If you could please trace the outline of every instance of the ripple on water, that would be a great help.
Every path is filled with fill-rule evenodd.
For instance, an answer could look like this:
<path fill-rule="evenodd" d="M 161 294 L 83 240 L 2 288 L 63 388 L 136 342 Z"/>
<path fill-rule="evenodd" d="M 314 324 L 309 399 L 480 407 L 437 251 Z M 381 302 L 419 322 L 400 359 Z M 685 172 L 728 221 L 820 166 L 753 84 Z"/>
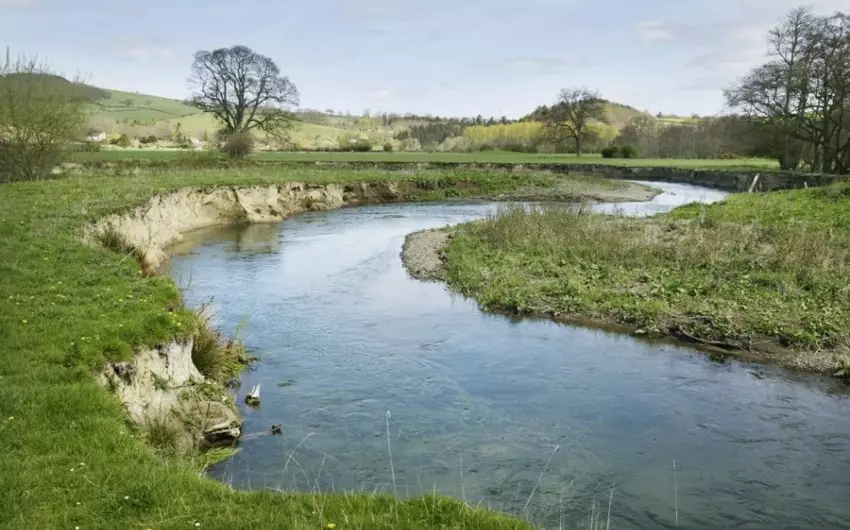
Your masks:
<path fill-rule="evenodd" d="M 581 522 L 594 501 L 605 508 L 613 485 L 612 528 L 675 527 L 673 460 L 675 464 L 680 528 L 850 528 L 850 429 L 846 386 L 761 366 L 712 363 L 699 353 L 667 344 L 654 344 L 607 332 L 482 314 L 474 303 L 448 293 L 443 286 L 412 281 L 400 265 L 399 250 L 406 233 L 482 217 L 499 206 L 483 202 L 364 207 L 296 216 L 273 228 L 232 227 L 204 233 L 200 246 L 173 259 L 173 275 L 185 288 L 190 305 L 212 300 L 217 323 L 230 333 L 237 329 L 264 361 L 243 377 L 243 388 L 263 383 L 263 406 L 244 410 L 247 435 L 241 453 L 214 469 L 214 476 L 240 487 L 338 491 L 393 491 L 387 448 L 387 409 L 393 412 L 388 426 L 398 495 L 417 495 L 436 490 L 528 517 L 549 528 Z M 668 191 L 651 202 L 596 207 L 632 215 L 652 214 L 686 202 L 719 200 L 723 193 L 678 185 L 663 185 Z M 281 436 L 266 435 L 271 424 L 284 424 Z"/>

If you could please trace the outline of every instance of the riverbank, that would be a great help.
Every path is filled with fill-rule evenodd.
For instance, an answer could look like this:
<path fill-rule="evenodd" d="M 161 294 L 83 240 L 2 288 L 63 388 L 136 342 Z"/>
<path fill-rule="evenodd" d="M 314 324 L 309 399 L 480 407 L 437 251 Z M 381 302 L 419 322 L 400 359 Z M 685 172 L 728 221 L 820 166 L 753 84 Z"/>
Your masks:
<path fill-rule="evenodd" d="M 732 196 L 721 204 L 687 206 L 653 218 L 640 219 L 598 215 L 555 208 L 509 209 L 486 220 L 454 227 L 443 249 L 432 246 L 433 238 L 415 234 L 405 243 L 408 249 L 422 245 L 442 253 L 445 269 L 441 273 L 452 288 L 479 301 L 484 310 L 553 318 L 567 322 L 622 325 L 642 336 L 672 336 L 711 350 L 718 358 L 729 356 L 768 362 L 795 369 L 829 373 L 844 372 L 850 365 L 850 228 L 850 185 L 841 184 L 815 189 Z"/>
<path fill-rule="evenodd" d="M 242 200 L 218 203 L 241 206 L 216 217 L 214 205 L 203 199 L 213 196 L 238 197 L 245 190 L 263 190 L 275 199 L 264 212 L 270 221 L 301 211 L 370 202 L 486 197 L 513 199 L 538 195 L 545 189 L 558 190 L 558 197 L 604 197 L 611 192 L 625 198 L 650 197 L 654 193 L 638 185 L 580 177 L 568 179 L 544 173 L 510 174 L 484 171 L 404 172 L 322 170 L 313 168 L 285 174 L 278 170 L 212 171 L 151 173 L 135 178 L 87 174 L 46 182 L 3 185 L 0 195 L 0 299 L 0 449 L 5 456 L 0 462 L 4 485 L 0 501 L 0 526 L 12 528 L 182 527 L 198 525 L 209 528 L 270 527 L 299 528 L 336 527 L 401 528 L 527 528 L 524 522 L 440 496 L 405 501 L 374 494 L 286 494 L 235 492 L 212 480 L 197 477 L 205 460 L 154 450 L 150 430 L 128 423 L 129 414 L 96 376 L 111 363 L 126 363 L 147 350 L 152 360 L 174 343 L 186 345 L 200 327 L 197 316 L 183 305 L 181 294 L 171 280 L 152 273 L 163 257 L 152 249 L 176 240 L 174 226 L 166 226 L 161 240 L 148 230 L 170 221 L 156 206 L 170 204 L 167 197 L 200 197 L 199 203 L 176 201 L 191 213 L 217 223 L 252 221 L 255 203 Z M 144 221 L 137 239 L 125 239 L 119 219 Z M 330 204 L 317 199 L 331 190 L 353 200 Z M 356 189 L 376 190 L 374 196 L 357 196 Z M 296 181 L 300 189 L 297 201 L 290 200 Z M 164 381 L 150 380 L 147 385 L 164 387 Z"/>

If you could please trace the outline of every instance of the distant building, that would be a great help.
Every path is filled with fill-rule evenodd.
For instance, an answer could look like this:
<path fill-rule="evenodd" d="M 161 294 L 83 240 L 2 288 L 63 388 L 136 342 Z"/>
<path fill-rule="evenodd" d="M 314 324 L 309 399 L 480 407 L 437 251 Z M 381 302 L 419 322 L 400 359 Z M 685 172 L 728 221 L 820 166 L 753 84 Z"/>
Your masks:
<path fill-rule="evenodd" d="M 107 136 L 105 132 L 101 132 L 98 134 L 87 137 L 87 140 L 93 142 L 105 142 L 107 138 Z"/>

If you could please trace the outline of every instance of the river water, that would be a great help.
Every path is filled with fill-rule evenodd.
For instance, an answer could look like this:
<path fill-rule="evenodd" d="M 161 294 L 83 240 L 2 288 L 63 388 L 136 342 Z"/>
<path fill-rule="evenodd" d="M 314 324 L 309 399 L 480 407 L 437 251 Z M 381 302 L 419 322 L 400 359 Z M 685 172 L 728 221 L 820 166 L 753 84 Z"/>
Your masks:
<path fill-rule="evenodd" d="M 677 528 L 706 528 L 850 528 L 850 398 L 846 384 L 738 362 L 719 364 L 682 345 L 646 341 L 604 331 L 482 313 L 474 302 L 448 292 L 444 286 L 409 279 L 398 254 L 406 233 L 482 217 L 500 206 L 485 202 L 369 206 L 300 215 L 279 224 L 231 227 L 198 232 L 173 255 L 172 275 L 184 289 L 188 304 L 196 306 L 211 300 L 215 323 L 228 333 L 237 332 L 263 360 L 243 376 L 240 399 L 253 384 L 262 383 L 262 406 L 244 409 L 246 436 L 236 457 L 213 468 L 210 474 L 239 488 L 338 491 L 384 491 L 407 497 L 435 491 L 522 516 L 545 528 L 581 526 L 594 502 L 606 513 L 611 498 L 611 529 Z M 637 215 L 659 212 L 685 202 L 719 200 L 722 193 L 682 185 L 656 184 L 667 191 L 648 204 L 598 205 L 597 209 Z M 266 435 L 271 424 L 283 424 L 282 436 Z"/>

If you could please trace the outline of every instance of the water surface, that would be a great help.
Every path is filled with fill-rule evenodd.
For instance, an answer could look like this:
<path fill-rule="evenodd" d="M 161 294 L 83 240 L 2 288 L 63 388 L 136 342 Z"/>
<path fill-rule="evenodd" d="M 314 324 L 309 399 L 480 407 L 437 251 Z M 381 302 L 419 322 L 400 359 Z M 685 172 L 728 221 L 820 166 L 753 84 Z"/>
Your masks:
<path fill-rule="evenodd" d="M 526 517 L 545 527 L 580 524 L 594 501 L 606 508 L 613 486 L 612 529 L 663 527 L 678 528 L 850 528 L 850 423 L 845 420 L 850 400 L 842 383 L 741 363 L 718 364 L 685 347 L 637 340 L 632 337 L 538 320 L 516 320 L 480 312 L 475 303 L 449 293 L 443 286 L 410 280 L 398 258 L 404 236 L 413 231 L 479 218 L 499 207 L 489 202 L 366 206 L 298 216 L 279 224 L 223 228 L 198 233 L 194 244 L 173 258 L 173 273 L 193 306 L 213 299 L 214 321 L 230 334 L 237 331 L 263 361 L 243 377 L 240 397 L 252 385 L 262 383 L 262 407 L 244 410 L 246 437 L 239 455 L 211 471 L 215 476 L 237 487 L 335 491 L 389 491 L 405 497 L 435 490 Z M 650 203 L 616 205 L 616 211 L 637 215 L 659 212 L 685 202 L 718 200 L 723 193 L 664 183 L 666 192 Z M 263 436 L 271 424 L 283 424 L 283 436 Z"/>

